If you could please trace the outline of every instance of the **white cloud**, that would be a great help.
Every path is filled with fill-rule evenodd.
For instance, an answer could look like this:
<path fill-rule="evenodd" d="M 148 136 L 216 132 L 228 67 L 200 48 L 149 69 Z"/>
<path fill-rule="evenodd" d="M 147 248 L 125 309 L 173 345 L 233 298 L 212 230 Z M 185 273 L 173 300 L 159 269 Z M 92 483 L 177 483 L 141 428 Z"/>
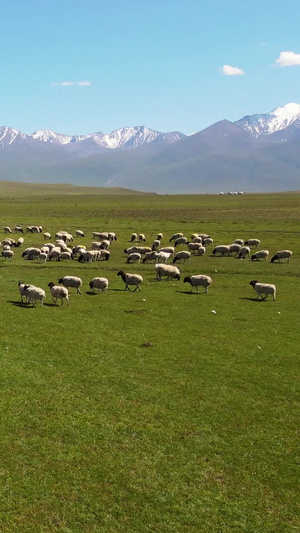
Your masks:
<path fill-rule="evenodd" d="M 221 69 L 223 74 L 229 76 L 242 75 L 246 74 L 245 73 L 242 69 L 228 65 L 223 65 L 223 66 Z"/>
<path fill-rule="evenodd" d="M 50 86 L 64 86 L 62 87 L 69 86 L 90 86 L 92 82 L 88 81 L 80 81 L 76 82 L 72 81 L 65 81 L 63 82 L 56 82 L 50 83 Z"/>
<path fill-rule="evenodd" d="M 300 54 L 297 54 L 291 51 L 283 51 L 282 53 L 281 51 L 278 59 L 276 59 L 276 64 L 282 67 L 289 66 L 300 65 Z"/>

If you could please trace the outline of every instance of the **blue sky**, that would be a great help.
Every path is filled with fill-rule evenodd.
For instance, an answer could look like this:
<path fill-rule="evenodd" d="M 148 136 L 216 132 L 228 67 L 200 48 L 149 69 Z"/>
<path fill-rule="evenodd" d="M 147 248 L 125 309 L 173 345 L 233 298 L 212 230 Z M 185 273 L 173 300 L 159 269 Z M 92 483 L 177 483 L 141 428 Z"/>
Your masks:
<path fill-rule="evenodd" d="M 67 134 L 84 134 L 100 131 L 106 133 L 124 126 L 144 125 L 162 131 L 178 130 L 188 134 L 198 131 L 223 118 L 234 121 L 247 114 L 264 113 L 290 102 L 300 102 L 300 14 L 299 3 L 295 1 L 261 0 L 228 1 L 224 0 L 55 0 L 12 0 L 2 4 L 0 24 L 2 45 L 0 87 L 1 115 L 0 124 L 16 128 L 26 133 L 39 129 L 48 129 Z M 292 55 L 279 55 L 291 51 Z"/>

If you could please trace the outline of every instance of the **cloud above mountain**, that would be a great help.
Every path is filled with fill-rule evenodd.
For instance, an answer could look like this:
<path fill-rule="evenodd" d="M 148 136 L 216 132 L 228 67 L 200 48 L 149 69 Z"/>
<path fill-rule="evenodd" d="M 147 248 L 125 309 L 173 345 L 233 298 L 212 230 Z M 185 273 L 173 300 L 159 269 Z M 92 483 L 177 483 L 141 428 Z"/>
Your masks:
<path fill-rule="evenodd" d="M 64 81 L 62 82 L 54 82 L 50 83 L 50 86 L 60 86 L 64 87 L 69 86 L 90 86 L 92 82 L 88 81 Z"/>

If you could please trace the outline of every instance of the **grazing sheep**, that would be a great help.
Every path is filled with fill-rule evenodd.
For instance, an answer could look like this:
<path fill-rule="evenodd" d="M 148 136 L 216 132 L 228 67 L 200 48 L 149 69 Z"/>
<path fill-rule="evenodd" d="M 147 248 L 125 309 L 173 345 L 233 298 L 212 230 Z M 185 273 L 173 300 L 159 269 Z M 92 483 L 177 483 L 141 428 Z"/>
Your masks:
<path fill-rule="evenodd" d="M 187 242 L 187 238 L 185 237 L 180 237 L 176 239 L 175 238 L 174 244 L 175 249 L 177 246 L 186 244 Z"/>
<path fill-rule="evenodd" d="M 6 226 L 4 227 L 4 231 L 5 235 L 7 233 L 12 233 L 12 231 L 10 227 Z"/>
<path fill-rule="evenodd" d="M 84 250 L 78 259 L 78 262 L 83 263 L 90 263 L 96 261 L 96 260 L 101 258 L 102 252 L 105 250 Z"/>
<path fill-rule="evenodd" d="M 234 252 L 237 256 L 239 254 L 241 247 L 242 246 L 236 243 L 234 243 L 229 245 L 229 255 L 232 255 Z"/>
<path fill-rule="evenodd" d="M 108 261 L 110 258 L 110 251 L 106 250 L 101 250 L 100 252 L 100 256 L 96 259 L 98 259 L 102 261 Z"/>
<path fill-rule="evenodd" d="M 24 288 L 24 292 L 28 303 L 32 303 L 35 307 L 37 301 L 41 302 L 40 303 L 40 306 L 42 306 L 45 299 L 46 295 L 44 290 L 38 287 L 36 287 L 32 285 L 25 285 Z"/>
<path fill-rule="evenodd" d="M 266 261 L 269 255 L 269 251 L 267 250 L 262 250 L 255 253 L 251 256 L 251 260 L 254 261 L 254 260 L 265 259 L 265 261 Z"/>
<path fill-rule="evenodd" d="M 69 298 L 68 289 L 64 287 L 58 286 L 60 285 L 55 285 L 54 282 L 50 282 L 49 284 L 48 282 L 48 288 L 49 286 L 53 302 L 56 304 L 58 299 L 61 299 L 61 305 L 63 305 L 63 300 L 66 299 L 68 307 L 69 305 Z"/>
<path fill-rule="evenodd" d="M 159 254 L 161 252 L 164 252 L 174 254 L 175 250 L 175 248 L 170 246 L 166 246 L 168 247 L 163 247 L 158 250 Z"/>
<path fill-rule="evenodd" d="M 21 246 L 24 242 L 24 239 L 25 238 L 22 237 L 18 238 L 18 239 L 15 245 L 17 247 Z"/>
<path fill-rule="evenodd" d="M 9 245 L 4 245 L 3 247 L 3 251 L 11 250 L 11 246 Z"/>
<path fill-rule="evenodd" d="M 225 245 L 217 245 L 212 252 L 213 255 L 220 254 L 222 256 L 229 255 L 229 246 Z"/>
<path fill-rule="evenodd" d="M 202 239 L 201 237 L 197 236 L 193 238 L 192 241 L 194 243 L 198 243 L 202 245 L 203 244 Z"/>
<path fill-rule="evenodd" d="M 188 248 L 191 252 L 192 253 L 196 253 L 196 252 L 200 255 L 202 254 L 199 254 L 199 250 L 200 248 L 204 248 L 201 243 L 188 242 L 186 243 L 188 247 Z M 205 253 L 204 251 L 203 253 Z"/>
<path fill-rule="evenodd" d="M 167 263 L 168 259 L 169 259 L 173 256 L 172 255 L 171 253 L 164 252 L 160 252 L 159 251 L 158 256 L 156 261 L 159 263 Z"/>
<path fill-rule="evenodd" d="M 46 232 L 42 235 L 44 236 L 44 240 L 48 240 L 51 239 L 51 234 L 48 232 Z"/>
<path fill-rule="evenodd" d="M 131 235 L 130 242 L 135 242 L 137 239 L 137 233 L 132 233 Z"/>
<path fill-rule="evenodd" d="M 15 225 L 15 229 L 14 227 L 16 233 L 24 233 L 24 232 L 21 226 L 19 225 Z"/>
<path fill-rule="evenodd" d="M 144 258 L 142 262 L 145 263 L 149 261 L 152 262 L 152 261 L 154 262 L 156 261 L 158 256 L 158 252 L 156 251 L 151 251 L 153 252 L 148 252 L 146 253 Z"/>
<path fill-rule="evenodd" d="M 138 289 L 140 292 L 141 290 L 140 286 L 143 281 L 143 277 L 141 275 L 135 274 L 126 273 L 122 270 L 117 273 L 117 275 L 122 277 L 122 279 L 125 283 L 125 290 L 127 290 L 131 291 L 130 287 L 129 289 L 129 285 L 137 286 L 136 287 L 133 292 L 134 292 Z"/>
<path fill-rule="evenodd" d="M 145 242 L 146 240 L 146 238 L 144 234 L 140 233 L 138 236 L 138 241 L 141 242 Z"/>
<path fill-rule="evenodd" d="M 77 255 L 80 255 L 86 251 L 86 246 L 81 245 L 77 245 L 72 248 L 72 253 L 73 257 L 77 257 Z"/>
<path fill-rule="evenodd" d="M 42 252 L 42 250 L 39 256 L 40 263 L 41 262 L 42 262 L 46 263 L 48 256 L 49 255 L 45 252 Z"/>
<path fill-rule="evenodd" d="M 176 266 L 163 264 L 159 263 L 155 265 L 156 271 L 156 276 L 158 281 L 161 281 L 164 276 L 169 280 L 171 279 L 175 280 L 174 279 L 180 280 L 180 271 Z"/>
<path fill-rule="evenodd" d="M 111 241 L 108 239 L 104 239 L 106 240 L 102 240 L 101 243 L 100 249 L 108 249 L 110 247 Z"/>
<path fill-rule="evenodd" d="M 61 248 L 57 247 L 53 247 L 50 251 L 48 257 L 50 261 L 53 259 L 57 260 L 58 261 L 60 257 L 61 252 Z"/>
<path fill-rule="evenodd" d="M 105 293 L 108 287 L 109 283 L 107 278 L 101 277 L 95 277 L 89 284 L 90 289 L 93 290 L 94 293 L 96 288 L 99 292 Z"/>
<path fill-rule="evenodd" d="M 65 288 L 76 288 L 76 292 L 77 294 L 81 294 L 80 288 L 82 284 L 82 282 L 81 278 L 73 276 L 64 276 L 63 278 L 59 279 L 58 283 L 61 284 L 63 284 Z"/>
<path fill-rule="evenodd" d="M 252 246 L 256 246 L 254 247 L 258 248 L 260 244 L 260 240 L 258 239 L 247 239 L 249 240 L 245 241 L 245 245 L 250 247 Z"/>
<path fill-rule="evenodd" d="M 190 262 L 191 254 L 189 251 L 179 251 L 181 252 L 177 252 L 173 260 L 173 264 L 174 264 L 178 261 L 180 261 L 184 263 L 187 261 Z"/>
<path fill-rule="evenodd" d="M 63 251 L 65 252 L 61 252 L 59 259 L 60 260 L 67 260 L 67 261 L 71 259 L 72 254 L 68 251 Z"/>
<path fill-rule="evenodd" d="M 249 284 L 252 286 L 257 293 L 257 299 L 258 299 L 260 295 L 262 299 L 264 300 L 269 296 L 267 295 L 272 295 L 273 297 L 273 301 L 275 301 L 276 297 L 276 286 L 272 284 L 260 283 L 256 280 L 252 280 Z"/>
<path fill-rule="evenodd" d="M 157 251 L 159 249 L 160 245 L 161 245 L 160 240 L 156 239 L 156 241 L 155 239 L 152 245 L 152 251 Z"/>
<path fill-rule="evenodd" d="M 292 251 L 288 250 L 280 250 L 282 251 L 277 251 L 275 255 L 272 257 L 271 262 L 272 263 L 275 261 L 284 262 L 284 259 L 286 259 L 288 263 L 289 262 L 292 255 Z"/>
<path fill-rule="evenodd" d="M 7 245 L 12 246 L 16 246 L 16 243 L 14 239 L 8 238 L 4 238 L 2 242 L 2 246 Z"/>
<path fill-rule="evenodd" d="M 84 237 L 85 236 L 83 231 L 79 230 L 76 230 L 75 232 L 76 236 L 80 237 Z"/>
<path fill-rule="evenodd" d="M 108 239 L 111 241 L 117 241 L 117 237 L 115 233 L 116 232 L 109 232 L 108 235 Z"/>
<path fill-rule="evenodd" d="M 234 244 L 238 244 L 242 246 L 244 245 L 244 240 L 242 239 L 235 239 L 234 242 Z"/>
<path fill-rule="evenodd" d="M 238 255 L 239 258 L 244 259 L 245 259 L 248 254 L 250 258 L 250 255 L 251 251 L 249 246 L 242 246 Z"/>
<path fill-rule="evenodd" d="M 183 234 L 181 233 L 176 233 L 174 234 L 170 237 L 169 242 L 175 241 L 178 237 L 179 238 L 183 237 Z"/>
<path fill-rule="evenodd" d="M 209 286 L 212 284 L 212 280 L 209 276 L 205 275 L 191 275 L 193 276 L 188 276 L 184 278 L 184 283 L 190 283 L 191 287 L 191 292 L 193 292 L 193 288 L 196 287 L 196 290 L 198 294 L 199 292 L 199 287 L 201 286 L 205 288 L 205 293 L 209 292 L 208 291 Z"/>
<path fill-rule="evenodd" d="M 14 252 L 11 250 L 3 250 L 1 254 L 5 259 L 6 262 L 6 258 L 7 259 L 11 260 L 14 256 Z"/>
<path fill-rule="evenodd" d="M 56 241 L 56 246 L 58 249 L 59 247 L 61 251 L 65 251 L 67 247 L 66 242 L 64 240 L 60 239 L 59 239 L 57 240 Z"/>
<path fill-rule="evenodd" d="M 140 255 L 144 255 L 148 252 L 150 252 L 152 251 L 150 247 L 142 246 L 133 246 L 124 250 L 124 253 L 128 254 L 137 252 L 138 253 L 142 254 Z"/>
<path fill-rule="evenodd" d="M 157 240 L 161 241 L 163 238 L 163 234 L 162 233 L 158 233 L 156 237 L 156 241 Z"/>
<path fill-rule="evenodd" d="M 129 254 L 127 258 L 126 263 L 133 263 L 137 262 L 140 263 L 141 261 L 141 257 L 142 257 L 140 253 L 136 252 L 134 253 Z"/>
<path fill-rule="evenodd" d="M 22 255 L 23 258 L 27 258 L 30 260 L 32 260 L 39 257 L 41 250 L 38 248 L 31 247 L 26 249 L 25 249 Z"/>

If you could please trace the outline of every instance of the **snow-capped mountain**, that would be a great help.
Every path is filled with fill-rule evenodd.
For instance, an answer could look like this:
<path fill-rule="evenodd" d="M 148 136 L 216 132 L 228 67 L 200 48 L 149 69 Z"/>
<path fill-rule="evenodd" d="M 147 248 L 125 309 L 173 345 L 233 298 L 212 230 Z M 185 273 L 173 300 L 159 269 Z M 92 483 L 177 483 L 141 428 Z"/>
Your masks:
<path fill-rule="evenodd" d="M 282 107 L 279 107 L 268 113 L 262 114 L 248 115 L 235 122 L 235 124 L 246 132 L 252 137 L 256 138 L 261 136 L 270 135 L 288 128 L 293 125 L 296 129 L 300 128 L 300 104 L 296 103 L 289 103 Z"/>
<path fill-rule="evenodd" d="M 29 138 L 29 136 L 19 131 L 19 130 L 14 129 L 5 126 L 0 128 L 0 147 L 4 147 L 10 145 L 15 142 L 17 141 L 21 141 L 25 139 Z"/>
<path fill-rule="evenodd" d="M 179 140 L 185 136 L 178 132 L 164 133 L 150 129 L 144 126 L 138 126 L 136 127 L 125 127 L 114 131 L 108 134 L 104 134 L 101 132 L 94 133 L 87 135 L 77 136 L 63 135 L 50 130 L 40 130 L 36 131 L 29 137 L 44 142 L 60 145 L 77 144 L 89 140 L 102 147 L 108 150 L 121 149 L 119 148 L 128 149 L 135 148 L 144 144 L 148 144 L 154 141 L 162 141 L 171 144 Z"/>

